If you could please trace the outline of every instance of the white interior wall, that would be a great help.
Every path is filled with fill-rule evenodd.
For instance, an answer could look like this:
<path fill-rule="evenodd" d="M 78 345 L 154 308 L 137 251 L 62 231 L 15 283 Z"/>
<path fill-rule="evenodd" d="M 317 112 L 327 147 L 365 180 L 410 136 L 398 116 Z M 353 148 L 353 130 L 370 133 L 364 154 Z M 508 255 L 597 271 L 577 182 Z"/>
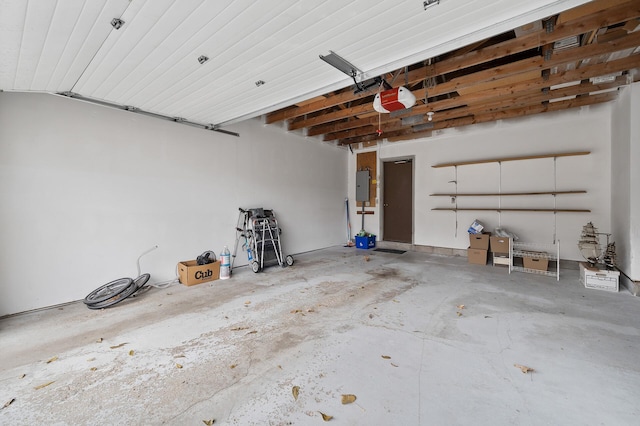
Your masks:
<path fill-rule="evenodd" d="M 621 90 L 619 98 L 612 110 L 612 158 L 611 167 L 615 172 L 612 177 L 612 216 L 613 234 L 616 247 L 618 266 L 631 280 L 640 281 L 640 214 L 640 169 L 636 166 L 640 161 L 640 121 L 632 118 L 640 115 L 640 83 L 636 83 Z"/>
<path fill-rule="evenodd" d="M 628 89 L 631 93 L 630 110 L 630 160 L 629 164 L 630 170 L 630 196 L 631 202 L 629 214 L 630 218 L 630 228 L 626 231 L 631 240 L 631 248 L 626 273 L 629 278 L 635 281 L 640 281 L 640 167 L 637 166 L 640 164 L 640 120 L 637 119 L 640 117 L 640 83 L 635 83 Z"/>
<path fill-rule="evenodd" d="M 628 271 L 631 257 L 631 240 L 629 231 L 631 227 L 630 221 L 631 203 L 631 147 L 630 143 L 631 91 L 628 87 L 620 91 L 618 100 L 612 109 L 612 155 L 611 168 L 617 172 L 612 175 L 612 232 L 616 245 L 618 261 L 621 271 Z"/>
<path fill-rule="evenodd" d="M 346 150 L 284 132 L 275 126 L 265 126 L 258 120 L 250 120 L 229 129 L 241 133 L 239 138 L 144 116 L 50 95 L 0 92 L 0 316 L 80 299 L 99 285 L 123 276 L 135 276 L 137 256 L 155 245 L 160 247 L 141 259 L 142 272 L 150 272 L 155 282 L 174 278 L 177 261 L 192 259 L 205 250 L 220 252 L 225 244 L 233 251 L 238 207 L 262 207 L 274 209 L 283 230 L 283 248 L 286 253 L 296 253 L 344 243 L 344 199 L 346 192 Z M 236 265 L 246 264 L 246 254 L 239 250 Z"/>
<path fill-rule="evenodd" d="M 521 241 L 536 243 L 553 243 L 554 235 L 560 242 L 562 259 L 583 260 L 576 245 L 583 225 L 591 220 L 605 232 L 611 232 L 610 196 L 611 171 L 609 167 L 611 142 L 610 127 L 610 105 L 595 106 L 443 131 L 436 131 L 432 137 L 408 142 L 385 143 L 375 148 L 379 155 L 379 171 L 384 160 L 414 157 L 415 182 L 414 205 L 414 244 L 430 246 L 464 249 L 468 246 L 467 227 L 477 218 L 491 231 L 500 226 L 518 235 Z M 446 211 L 432 211 L 431 208 L 452 206 L 449 198 L 429 196 L 433 193 L 455 192 L 454 179 L 458 182 L 457 192 L 494 192 L 572 190 L 587 190 L 586 194 L 559 195 L 556 200 L 556 208 L 590 209 L 592 213 L 580 213 L 508 212 L 499 213 L 490 211 L 458 212 L 456 226 L 456 213 Z M 554 208 L 554 198 L 549 195 L 523 197 L 458 197 L 458 207 L 497 207 L 500 201 L 503 208 Z M 454 168 L 431 168 L 435 164 L 471 160 L 552 153 L 571 151 L 591 151 L 591 155 L 557 158 L 554 180 L 554 159 L 542 159 L 465 166 Z M 370 232 L 384 236 L 381 226 L 381 208 L 375 207 L 375 214 L 365 217 L 365 228 Z M 350 158 L 349 183 L 349 197 L 354 200 L 356 155 Z M 378 199 L 381 195 L 383 177 L 378 173 Z M 361 220 L 352 214 L 351 220 L 359 225 Z"/>

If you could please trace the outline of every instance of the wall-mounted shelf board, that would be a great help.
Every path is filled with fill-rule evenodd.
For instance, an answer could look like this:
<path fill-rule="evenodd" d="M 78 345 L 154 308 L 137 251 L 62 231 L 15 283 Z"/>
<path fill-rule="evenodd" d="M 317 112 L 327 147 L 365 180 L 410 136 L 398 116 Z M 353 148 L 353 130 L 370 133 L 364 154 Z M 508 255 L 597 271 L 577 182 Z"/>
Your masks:
<path fill-rule="evenodd" d="M 579 152 L 571 152 L 557 153 L 534 155 L 526 156 L 508 157 L 487 159 L 477 160 L 458 162 L 437 164 L 431 167 L 435 168 L 452 167 L 457 166 L 478 164 L 502 162 L 524 160 L 547 158 L 553 158 L 571 156 L 587 155 L 590 154 L 590 151 L 581 151 Z"/>
<path fill-rule="evenodd" d="M 430 196 L 446 196 L 450 197 L 467 196 L 518 196 L 541 195 L 551 195 L 574 194 L 582 194 L 588 192 L 585 190 L 572 190 L 568 191 L 547 191 L 525 192 L 518 192 L 496 193 L 438 193 L 430 194 Z"/>
<path fill-rule="evenodd" d="M 507 211 L 518 212 L 547 212 L 560 213 L 564 212 L 583 213 L 588 213 L 592 210 L 582 209 L 554 209 L 532 208 L 433 208 L 430 210 L 449 211 L 492 211 L 503 212 Z"/>

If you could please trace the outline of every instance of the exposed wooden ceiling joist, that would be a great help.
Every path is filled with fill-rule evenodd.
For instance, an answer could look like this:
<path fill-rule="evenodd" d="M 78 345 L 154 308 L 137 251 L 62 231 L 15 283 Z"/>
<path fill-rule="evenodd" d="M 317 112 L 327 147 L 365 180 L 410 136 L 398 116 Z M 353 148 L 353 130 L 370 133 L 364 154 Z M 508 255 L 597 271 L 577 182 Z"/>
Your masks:
<path fill-rule="evenodd" d="M 640 3 L 636 1 L 627 1 L 615 7 L 611 7 L 608 1 L 599 1 L 590 15 L 557 26 L 552 33 L 547 33 L 544 28 L 535 32 L 519 38 L 513 39 L 458 56 L 411 71 L 408 76 L 408 80 L 411 84 L 421 81 L 426 77 L 442 75 L 499 59 L 525 51 L 569 37 L 583 34 L 585 27 L 594 27 L 599 28 L 617 24 L 628 20 L 632 17 L 640 17 Z M 302 108 L 277 111 L 268 115 L 266 121 L 268 123 L 289 119 L 325 109 L 351 100 L 360 99 L 371 95 L 371 93 L 364 92 L 355 95 L 348 91 L 337 96 L 328 98 L 315 103 L 309 104 Z"/>
<path fill-rule="evenodd" d="M 614 82 L 593 85 L 589 82 L 545 92 L 534 89 L 510 98 L 502 97 L 495 97 L 492 103 L 487 98 L 487 102 L 449 110 L 438 114 L 437 122 L 461 118 L 471 115 L 476 115 L 504 109 L 505 107 L 514 108 L 522 107 L 556 99 L 584 95 L 601 91 L 614 89 L 627 83 L 626 77 L 618 77 Z M 373 133 L 376 129 L 371 130 L 369 126 L 338 132 L 325 134 L 324 140 L 327 141 L 352 138 Z M 400 119 L 390 123 L 385 123 L 384 128 L 386 133 L 404 128 Z M 428 124 L 428 119 L 426 117 L 412 125 Z M 386 136 L 383 132 L 382 137 Z"/>
<path fill-rule="evenodd" d="M 453 81 L 442 84 L 446 88 L 441 90 L 445 93 L 458 86 L 483 87 L 483 98 L 492 96 L 493 90 L 496 88 L 534 80 L 538 80 L 538 84 L 540 88 L 550 85 L 548 80 L 544 81 L 540 75 L 539 65 L 526 62 L 535 69 L 530 70 L 521 63 L 514 64 L 522 72 L 500 79 L 493 79 L 487 76 L 470 75 L 469 80 L 463 78 L 459 81 Z M 640 66 L 640 56 L 635 55 L 628 58 L 603 64 L 587 65 L 578 71 L 570 73 L 570 77 L 579 80 L 619 71 Z M 290 130 L 299 129 L 349 117 L 349 116 L 373 110 L 373 106 L 369 103 L 352 108 L 329 113 L 305 120 L 292 123 Z M 417 106 L 412 109 L 411 114 L 420 112 L 437 111 L 466 104 L 466 98 L 462 95 L 458 97 Z M 554 85 L 566 82 L 566 77 L 556 82 L 552 81 Z M 488 78 L 486 84 L 482 85 L 482 78 Z M 414 92 L 417 97 L 421 94 L 420 90 Z M 556 63 L 562 63 L 559 59 Z"/>
<path fill-rule="evenodd" d="M 439 130 L 448 128 L 459 127 L 476 124 L 548 112 L 558 111 L 612 101 L 617 98 L 617 92 L 611 92 L 563 101 L 556 102 L 548 104 L 523 107 L 515 109 L 508 109 L 480 115 L 458 118 L 434 124 L 432 129 L 417 132 L 410 129 L 394 132 L 386 137 L 390 142 L 394 142 L 419 138 L 429 134 L 434 130 Z M 371 135 L 358 138 L 340 140 L 340 145 L 345 145 L 375 140 L 375 136 Z"/>
<path fill-rule="evenodd" d="M 504 66 L 500 66 L 459 77 L 440 85 L 434 87 L 428 90 L 430 96 L 436 96 L 456 91 L 463 93 L 465 88 L 475 92 L 481 83 L 485 83 L 490 87 L 499 86 L 506 82 L 511 84 L 512 80 L 504 80 L 512 76 L 517 81 L 526 80 L 530 72 L 538 72 L 543 69 L 566 64 L 582 58 L 589 58 L 613 52 L 640 45 L 640 33 L 635 33 L 624 38 L 604 44 L 590 45 L 556 54 L 553 58 L 547 61 L 539 56 L 514 62 Z M 319 123 L 331 121 L 359 113 L 373 110 L 373 106 L 365 104 L 354 110 L 340 112 L 331 116 L 325 115 L 312 118 L 307 121 L 294 122 L 289 127 L 290 131 L 305 127 L 309 127 Z M 417 98 L 423 98 L 427 89 L 419 89 L 413 92 Z"/>
<path fill-rule="evenodd" d="M 524 93 L 535 90 L 539 91 L 546 87 L 580 81 L 601 75 L 614 73 L 628 68 L 636 63 L 637 59 L 630 57 L 607 63 L 591 65 L 577 70 L 573 70 L 551 75 L 549 79 L 545 81 L 536 71 L 530 79 L 501 86 L 491 86 L 480 92 L 434 102 L 428 104 L 415 107 L 400 118 L 386 114 L 381 117 L 381 124 L 393 123 L 404 117 L 418 114 L 423 115 L 429 111 L 440 111 L 465 106 L 471 104 L 481 104 L 485 101 L 489 102 L 497 98 L 513 96 L 518 93 Z M 364 126 L 378 124 L 378 116 L 361 120 L 354 120 L 343 122 L 336 122 L 315 127 L 308 129 L 309 136 L 314 136 L 333 133 Z"/>
<path fill-rule="evenodd" d="M 477 42 L 436 58 L 428 58 L 408 68 L 408 72 L 393 82 L 394 87 L 407 85 L 418 100 L 411 109 L 390 114 L 378 114 L 371 103 L 378 88 L 354 94 L 353 90 L 343 90 L 295 107 L 287 108 L 268 114 L 265 120 L 270 123 L 286 120 L 288 129 L 342 144 L 423 137 L 434 130 L 589 105 L 615 99 L 615 94 L 594 92 L 615 88 L 635 80 L 640 66 L 640 33 L 638 24 L 640 15 L 640 0 L 596 0 L 552 17 L 549 21 L 534 23 L 522 29 Z M 584 81 L 602 77 L 606 80 L 595 85 Z M 434 121 L 430 124 L 425 116 L 426 112 L 435 112 Z M 561 89 L 549 89 L 562 83 L 576 83 Z M 391 81 L 393 73 L 380 76 Z M 404 73 L 404 68 L 394 74 Z M 376 133 L 381 128 L 383 135 Z"/>

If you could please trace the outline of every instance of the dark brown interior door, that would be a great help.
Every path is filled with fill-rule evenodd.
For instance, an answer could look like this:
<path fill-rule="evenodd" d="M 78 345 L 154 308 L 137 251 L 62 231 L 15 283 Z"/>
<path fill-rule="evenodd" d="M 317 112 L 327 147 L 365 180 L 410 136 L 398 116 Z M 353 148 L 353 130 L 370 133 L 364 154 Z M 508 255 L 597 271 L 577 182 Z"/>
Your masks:
<path fill-rule="evenodd" d="M 412 243 L 412 239 L 413 223 L 412 219 L 413 205 L 413 181 L 412 160 L 401 160 L 403 161 L 384 162 L 383 179 L 383 240 L 390 241 L 408 243 Z"/>

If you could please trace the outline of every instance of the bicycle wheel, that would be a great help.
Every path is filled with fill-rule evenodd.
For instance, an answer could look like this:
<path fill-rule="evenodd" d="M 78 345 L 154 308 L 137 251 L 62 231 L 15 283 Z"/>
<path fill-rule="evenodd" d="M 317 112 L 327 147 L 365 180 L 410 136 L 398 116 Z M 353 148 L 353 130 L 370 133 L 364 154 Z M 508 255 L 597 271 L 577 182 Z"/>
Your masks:
<path fill-rule="evenodd" d="M 150 278 L 150 274 L 146 273 L 141 275 L 135 279 L 133 281 L 137 288 L 133 295 L 134 296 L 135 296 L 142 293 L 150 288 L 150 287 L 146 285 Z"/>
<path fill-rule="evenodd" d="M 104 301 L 97 303 L 88 304 L 87 307 L 90 309 L 95 310 L 109 307 L 114 305 L 124 300 L 135 293 L 138 289 L 133 280 L 129 279 L 131 282 L 129 286 L 125 288 L 125 290 Z"/>
<path fill-rule="evenodd" d="M 110 282 L 96 289 L 87 295 L 84 299 L 84 303 L 88 305 L 102 302 L 107 300 L 123 292 L 132 284 L 133 280 L 130 278 L 121 278 Z"/>

